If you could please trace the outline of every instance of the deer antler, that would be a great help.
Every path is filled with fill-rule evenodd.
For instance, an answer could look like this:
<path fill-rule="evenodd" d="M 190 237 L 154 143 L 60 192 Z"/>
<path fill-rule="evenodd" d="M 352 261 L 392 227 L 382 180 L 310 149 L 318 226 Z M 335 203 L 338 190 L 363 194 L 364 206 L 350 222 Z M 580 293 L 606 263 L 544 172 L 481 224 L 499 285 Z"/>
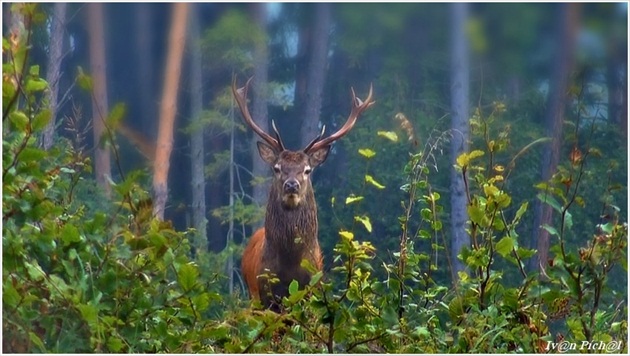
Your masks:
<path fill-rule="evenodd" d="M 247 105 L 247 91 L 250 83 L 253 77 L 249 78 L 244 87 L 237 89 L 236 84 L 236 76 L 234 76 L 232 86 L 232 91 L 235 99 L 239 107 L 244 120 L 247 125 L 251 127 L 256 134 L 270 145 L 276 152 L 281 152 L 285 150 L 279 134 L 275 128 L 275 123 L 273 126 L 278 140 L 275 139 L 259 127 L 253 120 L 249 112 Z"/>
<path fill-rule="evenodd" d="M 354 89 L 351 89 L 352 97 L 352 110 L 345 124 L 336 132 L 325 139 L 321 139 L 324 130 L 303 150 L 307 153 L 315 151 L 330 144 L 344 136 L 352 129 L 361 113 L 374 104 L 376 102 L 372 100 L 373 92 L 373 87 L 370 85 L 368 96 L 364 102 L 356 96 Z"/>

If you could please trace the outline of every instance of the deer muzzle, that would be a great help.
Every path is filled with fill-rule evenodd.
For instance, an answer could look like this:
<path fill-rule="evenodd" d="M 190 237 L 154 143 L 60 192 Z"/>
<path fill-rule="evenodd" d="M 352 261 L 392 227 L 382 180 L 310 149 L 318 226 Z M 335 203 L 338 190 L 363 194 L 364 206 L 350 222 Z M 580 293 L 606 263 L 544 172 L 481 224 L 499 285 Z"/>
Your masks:
<path fill-rule="evenodd" d="M 301 196 L 300 192 L 301 186 L 298 180 L 294 178 L 288 178 L 283 184 L 283 190 L 282 199 L 284 207 L 289 209 L 293 209 L 298 207 L 301 201 Z"/>
<path fill-rule="evenodd" d="M 287 194 L 298 194 L 300 187 L 300 183 L 295 178 L 291 178 L 287 180 L 286 180 L 283 185 L 284 193 Z"/>

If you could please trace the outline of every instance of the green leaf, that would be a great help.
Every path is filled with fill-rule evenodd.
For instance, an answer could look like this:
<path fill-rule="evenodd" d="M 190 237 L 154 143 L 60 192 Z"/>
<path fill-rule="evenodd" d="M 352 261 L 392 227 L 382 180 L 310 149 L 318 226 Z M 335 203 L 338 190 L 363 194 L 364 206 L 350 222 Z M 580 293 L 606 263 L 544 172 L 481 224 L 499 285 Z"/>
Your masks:
<path fill-rule="evenodd" d="M 354 238 L 354 234 L 351 232 L 343 230 L 341 230 L 340 232 L 339 230 L 339 235 L 343 238 L 347 239 L 348 240 L 352 240 Z"/>
<path fill-rule="evenodd" d="M 124 345 L 123 341 L 119 338 L 114 336 L 110 336 L 107 342 L 107 346 L 110 352 L 117 353 L 121 351 Z"/>
<path fill-rule="evenodd" d="M 486 197 L 493 197 L 497 195 L 500 191 L 496 186 L 488 184 L 485 184 L 483 187 L 484 193 Z"/>
<path fill-rule="evenodd" d="M 368 148 L 358 149 L 358 153 L 365 157 L 369 159 L 370 158 L 374 156 L 375 156 L 376 152 Z"/>
<path fill-rule="evenodd" d="M 470 220 L 476 224 L 479 225 L 483 226 L 484 216 L 484 210 L 480 207 L 476 205 L 469 205 L 467 209 Z"/>
<path fill-rule="evenodd" d="M 555 210 L 560 213 L 562 212 L 562 208 L 558 201 L 555 198 L 548 194 L 543 193 L 539 193 L 538 195 L 537 193 L 537 197 L 540 201 L 549 205 Z"/>
<path fill-rule="evenodd" d="M 322 277 L 323 277 L 323 273 L 324 272 L 321 271 L 317 272 L 312 276 L 310 281 L 309 284 L 310 285 L 312 286 L 318 284 Z"/>
<path fill-rule="evenodd" d="M 82 304 L 77 306 L 83 318 L 87 323 L 89 326 L 93 325 L 97 322 L 98 318 L 98 310 L 94 305 Z"/>
<path fill-rule="evenodd" d="M 42 129 L 47 125 L 50 120 L 52 116 L 52 113 L 50 109 L 46 109 L 41 111 L 34 117 L 34 119 L 32 123 L 32 128 L 34 131 L 38 131 Z"/>
<path fill-rule="evenodd" d="M 25 263 L 29 276 L 32 280 L 37 281 L 43 280 L 46 274 L 45 273 L 41 268 L 37 262 L 38 261 L 34 261 L 33 264 L 26 262 Z"/>
<path fill-rule="evenodd" d="M 569 211 L 566 211 L 565 213 L 565 217 L 564 221 L 566 229 L 569 230 L 572 228 L 573 224 L 572 216 Z"/>
<path fill-rule="evenodd" d="M 365 198 L 361 196 L 349 195 L 351 196 L 347 197 L 345 203 L 346 205 L 363 200 Z"/>
<path fill-rule="evenodd" d="M 21 298 L 19 294 L 15 288 L 13 286 L 12 282 L 8 281 L 8 280 L 4 282 L 2 298 L 3 304 L 6 303 L 6 307 L 7 306 L 11 308 L 17 306 Z"/>
<path fill-rule="evenodd" d="M 29 122 L 29 120 L 25 113 L 21 111 L 14 111 L 9 114 L 9 119 L 14 126 L 20 131 L 24 131 L 26 128 Z"/>
<path fill-rule="evenodd" d="M 31 162 L 40 161 L 44 159 L 48 155 L 47 152 L 41 149 L 34 147 L 28 146 L 30 147 L 27 147 L 21 152 L 20 157 L 21 161 L 26 162 Z"/>
<path fill-rule="evenodd" d="M 536 251 L 535 249 L 527 249 L 522 247 L 518 247 L 517 252 L 518 257 L 521 259 L 527 259 L 535 255 Z"/>
<path fill-rule="evenodd" d="M 40 66 L 38 65 L 32 65 L 29 69 L 29 75 L 33 76 L 34 77 L 39 77 L 40 70 Z"/>
<path fill-rule="evenodd" d="M 461 167 L 465 167 L 469 165 L 472 160 L 478 157 L 484 156 L 484 152 L 480 150 L 475 150 L 469 153 L 463 153 L 456 159 L 457 166 Z"/>
<path fill-rule="evenodd" d="M 25 90 L 30 93 L 35 92 L 37 92 L 45 90 L 48 86 L 48 83 L 43 79 L 40 78 L 36 79 L 31 79 L 27 80 L 25 86 Z"/>
<path fill-rule="evenodd" d="M 518 221 L 522 217 L 527 210 L 528 206 L 528 202 L 526 201 L 520 206 L 515 215 L 515 219 L 513 220 Z"/>
<path fill-rule="evenodd" d="M 366 182 L 371 184 L 377 188 L 380 189 L 384 189 L 385 187 L 385 186 L 379 183 L 370 175 L 365 175 L 365 180 Z"/>
<path fill-rule="evenodd" d="M 194 287 L 199 276 L 199 272 L 197 266 L 190 262 L 185 264 L 180 267 L 178 275 L 178 281 L 180 285 L 185 292 L 191 291 Z"/>
<path fill-rule="evenodd" d="M 559 236 L 557 229 L 549 225 L 545 224 L 543 224 L 542 227 L 544 229 L 552 235 L 555 236 Z"/>
<path fill-rule="evenodd" d="M 509 255 L 512 251 L 515 245 L 515 242 L 513 238 L 508 236 L 504 236 L 496 245 L 496 250 L 501 256 L 505 257 Z"/>
<path fill-rule="evenodd" d="M 81 240 L 80 234 L 78 228 L 72 224 L 68 224 L 70 223 L 64 225 L 60 232 L 62 241 L 63 241 L 64 246 L 67 246 L 75 242 L 80 242 Z"/>
<path fill-rule="evenodd" d="M 203 312 L 204 311 L 209 307 L 210 303 L 210 297 L 209 293 L 203 293 L 201 294 L 196 296 L 192 298 L 195 309 L 196 309 Z"/>
<path fill-rule="evenodd" d="M 30 341 L 34 344 L 40 349 L 39 352 L 44 353 L 48 352 L 45 350 L 47 350 L 43 342 L 39 336 L 33 332 L 29 332 L 29 337 Z"/>
<path fill-rule="evenodd" d="M 126 112 L 126 105 L 122 103 L 117 103 L 111 110 L 107 119 L 107 122 L 108 126 L 113 127 L 118 127 L 123 119 Z"/>
<path fill-rule="evenodd" d="M 613 229 L 616 225 L 616 224 L 612 222 L 609 222 L 605 224 L 601 224 L 597 225 L 598 228 L 602 230 L 602 232 L 603 232 L 607 234 L 612 234 Z"/>
<path fill-rule="evenodd" d="M 420 214 L 423 219 L 429 221 L 431 221 L 432 217 L 432 213 L 431 209 L 427 208 L 423 208 L 420 210 Z"/>
<path fill-rule="evenodd" d="M 423 326 L 418 326 L 414 329 L 413 333 L 417 336 L 423 338 L 427 338 L 431 335 L 427 327 Z"/>
<path fill-rule="evenodd" d="M 378 136 L 383 137 L 393 142 L 398 142 L 398 137 L 396 133 L 397 132 L 389 131 L 378 131 L 377 134 Z"/>
<path fill-rule="evenodd" d="M 77 83 L 80 88 L 89 92 L 93 91 L 93 84 L 92 79 L 89 75 L 85 74 L 82 68 L 78 66 L 78 70 Z"/>
<path fill-rule="evenodd" d="M 356 216 L 355 215 L 354 220 L 363 224 L 367 231 L 371 233 L 372 231 L 372 225 L 369 217 L 367 216 Z"/>
<path fill-rule="evenodd" d="M 294 295 L 298 290 L 299 285 L 297 281 L 296 280 L 292 280 L 290 284 L 288 289 L 289 291 L 289 295 Z"/>

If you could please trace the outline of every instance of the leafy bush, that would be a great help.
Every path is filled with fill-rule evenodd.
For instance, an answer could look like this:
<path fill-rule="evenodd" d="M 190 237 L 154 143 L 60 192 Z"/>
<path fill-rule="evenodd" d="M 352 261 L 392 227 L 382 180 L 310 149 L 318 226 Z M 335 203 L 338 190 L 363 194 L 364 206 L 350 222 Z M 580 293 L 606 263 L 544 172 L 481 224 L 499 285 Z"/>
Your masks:
<path fill-rule="evenodd" d="M 39 75 L 38 66 L 27 66 L 28 42 L 3 40 L 3 50 L 9 60 L 3 65 L 3 116 L 6 120 L 3 132 L 3 347 L 7 352 L 188 352 L 199 349 L 203 339 L 200 335 L 205 325 L 203 314 L 218 297 L 212 290 L 212 279 L 202 284 L 198 266 L 190 260 L 187 236 L 171 229 L 169 224 L 152 219 L 148 195 L 136 182 L 141 174 L 129 174 L 127 179 L 113 186 L 115 195 L 110 202 L 101 195 L 88 175 L 91 171 L 90 160 L 67 139 L 60 139 L 48 152 L 37 147 L 37 138 L 51 117 L 43 94 L 48 85 Z M 36 8 L 24 7 L 25 15 L 36 17 Z"/>

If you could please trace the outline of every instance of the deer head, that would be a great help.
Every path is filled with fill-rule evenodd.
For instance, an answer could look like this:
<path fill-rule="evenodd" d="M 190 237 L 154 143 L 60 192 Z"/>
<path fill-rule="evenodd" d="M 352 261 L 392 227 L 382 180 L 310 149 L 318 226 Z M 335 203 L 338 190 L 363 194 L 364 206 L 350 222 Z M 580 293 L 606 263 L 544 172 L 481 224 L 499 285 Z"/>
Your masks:
<path fill-rule="evenodd" d="M 313 169 L 323 163 L 328 156 L 332 143 L 344 136 L 351 130 L 361 113 L 374 104 L 372 97 L 372 86 L 365 102 L 357 98 L 352 88 L 352 110 L 346 122 L 338 131 L 326 138 L 323 138 L 326 127 L 322 127 L 322 131 L 303 149 L 299 151 L 290 151 L 285 148 L 275 123 L 270 122 L 276 137 L 272 137 L 258 126 L 252 118 L 247 107 L 247 91 L 252 78 L 250 78 L 243 88 L 236 89 L 236 78 L 232 84 L 232 91 L 245 121 L 264 142 L 258 141 L 258 152 L 261 158 L 270 165 L 274 172 L 273 189 L 280 193 L 283 206 L 287 209 L 297 208 L 303 201 L 306 195 L 312 187 L 310 180 L 310 176 Z"/>
<path fill-rule="evenodd" d="M 250 78 L 243 88 L 237 89 L 235 78 L 232 85 L 232 91 L 246 123 L 264 142 L 257 142 L 260 157 L 272 167 L 274 173 L 273 188 L 277 189 L 281 194 L 283 206 L 287 209 L 292 209 L 297 207 L 303 202 L 306 195 L 312 188 L 310 177 L 312 171 L 326 160 L 331 147 L 332 143 L 344 136 L 351 130 L 360 114 L 375 103 L 372 99 L 372 86 L 365 102 L 356 97 L 352 88 L 352 111 L 346 122 L 336 133 L 324 138 L 325 125 L 322 129 L 321 133 L 316 137 L 303 149 L 299 151 L 287 150 L 272 119 L 272 126 L 275 138 L 264 131 L 253 121 L 247 106 L 247 91 L 252 78 Z"/>

